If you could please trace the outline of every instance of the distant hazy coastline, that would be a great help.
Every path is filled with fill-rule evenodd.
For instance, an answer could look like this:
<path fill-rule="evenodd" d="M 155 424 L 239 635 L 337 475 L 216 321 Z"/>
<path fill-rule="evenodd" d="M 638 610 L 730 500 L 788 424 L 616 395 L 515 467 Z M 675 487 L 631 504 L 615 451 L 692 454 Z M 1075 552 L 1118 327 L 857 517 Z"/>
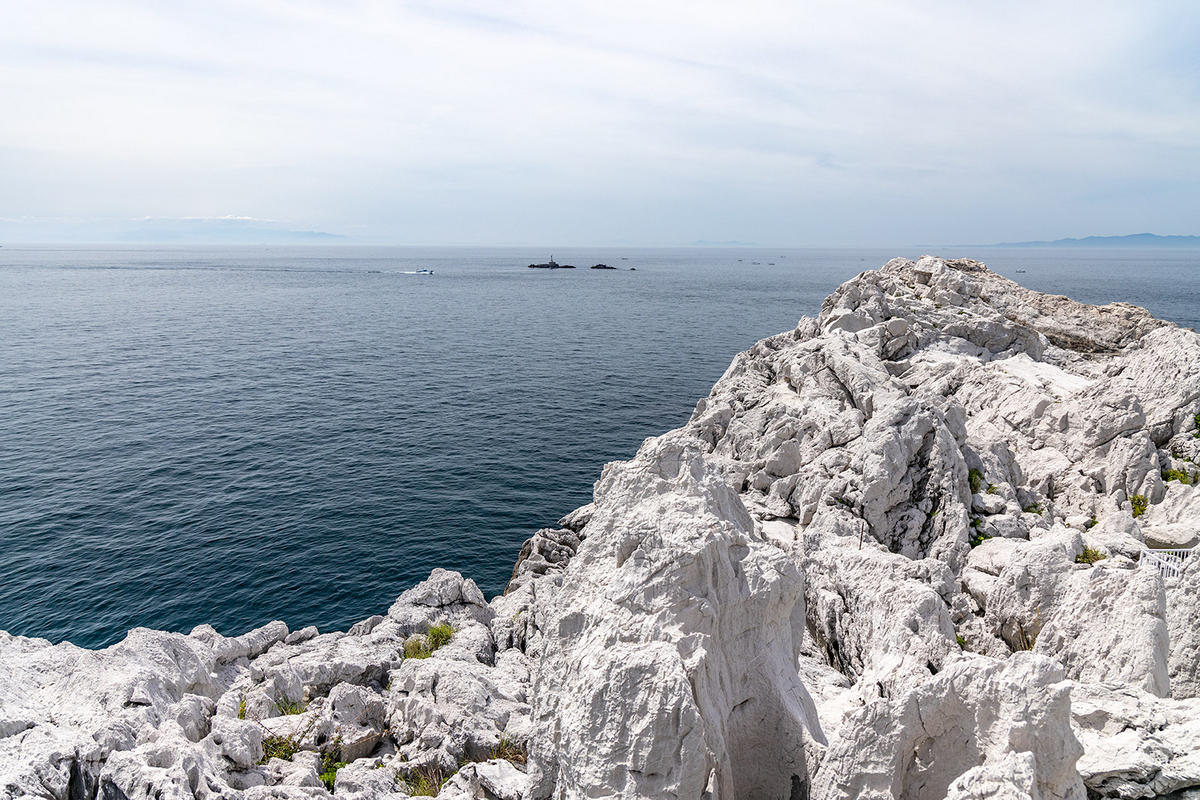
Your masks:
<path fill-rule="evenodd" d="M 1175 248 L 1200 248 L 1200 236 L 1182 235 L 1172 235 L 1164 236 L 1148 233 L 1141 233 L 1121 236 L 1092 236 L 1081 238 L 1067 238 L 1049 241 L 1008 242 L 981 246 L 992 247 L 1085 247 L 1130 248 L 1162 247 Z"/>

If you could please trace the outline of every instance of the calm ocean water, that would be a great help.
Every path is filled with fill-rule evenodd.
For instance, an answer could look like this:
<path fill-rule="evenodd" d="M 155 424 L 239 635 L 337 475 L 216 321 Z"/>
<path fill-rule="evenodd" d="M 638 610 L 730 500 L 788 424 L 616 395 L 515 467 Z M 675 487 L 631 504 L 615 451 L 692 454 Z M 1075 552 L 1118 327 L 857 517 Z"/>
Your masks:
<path fill-rule="evenodd" d="M 231 635 L 274 619 L 332 630 L 385 610 L 396 595 L 438 566 L 461 570 L 491 595 L 501 592 L 524 538 L 586 501 L 605 461 L 631 457 L 643 438 L 681 425 L 738 351 L 817 312 L 824 297 L 841 282 L 896 255 L 918 256 L 923 250 L 603 249 L 555 251 L 560 263 L 615 265 L 620 271 L 543 271 L 524 268 L 550 253 L 511 249 L 313 247 L 36 248 L 7 245 L 0 249 L 0 629 L 95 647 L 113 643 L 133 625 L 184 631 L 204 621 Z M 976 257 L 1028 286 L 1093 302 L 1127 300 L 1183 325 L 1200 328 L 1200 251 L 958 250 L 945 255 Z"/>

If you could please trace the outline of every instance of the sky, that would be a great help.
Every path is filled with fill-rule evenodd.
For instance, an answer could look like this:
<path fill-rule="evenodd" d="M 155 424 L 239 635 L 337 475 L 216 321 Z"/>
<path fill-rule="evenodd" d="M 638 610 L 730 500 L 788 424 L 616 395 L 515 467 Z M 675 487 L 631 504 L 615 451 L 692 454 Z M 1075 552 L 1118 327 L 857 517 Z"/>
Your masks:
<path fill-rule="evenodd" d="M 665 245 L 734 240 L 782 247 L 981 243 L 1137 233 L 1200 234 L 1200 9 L 1196 2 L 799 2 L 563 2 L 556 0 L 409 2 L 218 2 L 0 2 L 0 241 L 126 240 L 148 232 L 246 229 L 328 232 L 366 243 L 427 244 Z"/>

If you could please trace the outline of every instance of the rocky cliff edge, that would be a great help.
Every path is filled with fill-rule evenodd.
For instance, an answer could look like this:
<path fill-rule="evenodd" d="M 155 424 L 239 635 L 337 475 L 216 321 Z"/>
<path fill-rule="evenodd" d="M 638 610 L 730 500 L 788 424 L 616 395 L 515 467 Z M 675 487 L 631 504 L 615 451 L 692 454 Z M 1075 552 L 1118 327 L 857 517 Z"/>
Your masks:
<path fill-rule="evenodd" d="M 452 799 L 703 798 L 710 800 L 874 798 L 1200 798 L 1200 560 L 1183 552 L 1200 542 L 1200 337 L 1127 304 L 1092 306 L 1027 290 L 970 260 L 896 260 L 843 284 L 818 314 L 740 354 L 684 427 L 646 441 L 631 461 L 606 465 L 590 503 L 525 542 L 506 594 L 487 602 L 473 582 L 443 569 L 401 595 L 391 608 L 342 632 L 290 631 L 281 621 L 233 638 L 202 625 L 187 635 L 135 628 L 120 644 L 98 651 L 0 633 L 0 797 L 91 798 L 396 798 L 422 794 Z M 1177 551 L 1160 566 L 1141 557 L 1146 549 Z"/>

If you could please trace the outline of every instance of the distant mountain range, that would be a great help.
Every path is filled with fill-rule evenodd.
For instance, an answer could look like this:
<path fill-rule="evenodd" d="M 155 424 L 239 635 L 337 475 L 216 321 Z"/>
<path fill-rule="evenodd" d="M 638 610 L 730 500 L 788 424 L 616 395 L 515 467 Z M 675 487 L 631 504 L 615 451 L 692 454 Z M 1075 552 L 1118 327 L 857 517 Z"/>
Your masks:
<path fill-rule="evenodd" d="M 1007 242 L 986 246 L 995 247 L 1137 247 L 1200 248 L 1200 236 L 1180 235 L 1163 236 L 1149 233 L 1142 233 L 1122 236 L 1091 236 L 1083 238 L 1067 238 L 1049 241 Z"/>

